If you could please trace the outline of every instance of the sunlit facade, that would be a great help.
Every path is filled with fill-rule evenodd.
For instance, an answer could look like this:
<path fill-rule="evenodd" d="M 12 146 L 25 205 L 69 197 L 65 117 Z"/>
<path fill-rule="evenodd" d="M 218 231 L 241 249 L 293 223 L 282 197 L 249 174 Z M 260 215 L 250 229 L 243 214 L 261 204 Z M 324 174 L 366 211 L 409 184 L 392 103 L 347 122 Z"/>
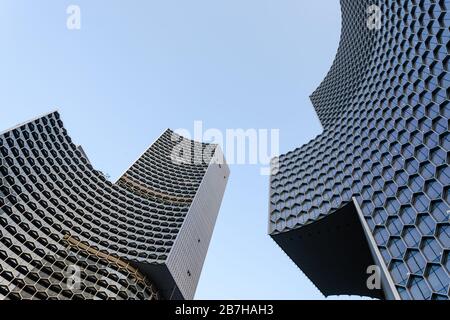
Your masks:
<path fill-rule="evenodd" d="M 115 183 L 108 181 L 100 171 L 95 170 L 81 147 L 74 144 L 63 125 L 58 112 L 53 112 L 4 132 L 0 136 L 0 299 L 135 299 L 144 300 L 167 299 L 193 299 L 229 175 L 229 169 L 218 146 L 188 140 L 167 129 Z M 191 150 L 192 160 L 200 156 L 203 161 L 185 161 L 190 158 L 173 151 L 180 146 L 179 150 Z M 208 157 L 202 157 L 204 149 L 209 152 Z"/>

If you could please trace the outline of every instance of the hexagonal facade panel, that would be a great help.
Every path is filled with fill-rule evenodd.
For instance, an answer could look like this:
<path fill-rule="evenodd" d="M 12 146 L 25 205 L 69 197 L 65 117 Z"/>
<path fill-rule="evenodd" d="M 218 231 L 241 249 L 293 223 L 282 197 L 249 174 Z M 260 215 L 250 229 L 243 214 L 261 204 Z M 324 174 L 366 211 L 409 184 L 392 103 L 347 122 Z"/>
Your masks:
<path fill-rule="evenodd" d="M 311 98 L 324 129 L 323 133 L 307 144 L 274 160 L 274 171 L 270 183 L 270 235 L 319 288 L 325 294 L 364 294 L 384 298 L 411 299 L 449 299 L 450 274 L 448 268 L 449 242 L 450 178 L 449 160 L 450 74 L 449 65 L 450 29 L 450 0 L 429 1 L 425 0 L 341 0 L 342 14 L 342 36 L 336 59 L 328 75 Z M 350 247 L 348 257 L 357 265 L 364 253 L 349 241 L 345 242 L 348 232 L 361 232 L 373 259 L 367 260 L 382 268 L 386 279 L 382 292 L 371 294 L 361 283 L 365 275 L 352 276 L 339 268 L 339 262 L 322 257 L 327 254 L 339 259 L 331 250 L 331 243 L 340 240 Z M 333 238 L 330 232 L 340 220 L 329 218 L 334 215 L 343 215 L 346 210 L 357 216 L 351 225 L 354 229 Z M 322 283 L 321 278 L 331 271 L 336 279 L 344 276 L 355 284 L 338 286 L 334 283 Z M 327 252 L 317 252 L 319 247 Z M 386 296 L 387 286 L 391 294 Z"/>
<path fill-rule="evenodd" d="M 93 168 L 82 148 L 73 143 L 62 123 L 58 112 L 53 112 L 0 134 L 0 299 L 193 299 L 229 174 L 229 170 L 219 146 L 190 141 L 167 129 L 155 142 L 114 184 L 108 181 L 103 174 Z"/>

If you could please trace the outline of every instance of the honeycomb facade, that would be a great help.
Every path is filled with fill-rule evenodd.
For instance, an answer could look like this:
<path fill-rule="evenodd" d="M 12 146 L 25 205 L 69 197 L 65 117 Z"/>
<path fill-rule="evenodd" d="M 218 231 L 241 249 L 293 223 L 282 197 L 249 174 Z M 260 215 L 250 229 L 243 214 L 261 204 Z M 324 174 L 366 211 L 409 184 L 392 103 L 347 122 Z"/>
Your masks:
<path fill-rule="evenodd" d="M 269 233 L 282 248 L 300 267 L 308 259 L 319 259 L 324 253 L 315 253 L 313 246 L 303 249 L 305 238 L 300 237 L 292 242 L 284 242 L 282 238 L 288 236 L 292 239 L 299 232 L 327 220 L 353 201 L 363 217 L 360 222 L 369 229 L 368 237 L 374 240 L 373 249 L 380 254 L 382 266 L 388 275 L 398 299 L 448 299 L 450 282 L 450 173 L 449 160 L 450 138 L 449 128 L 450 106 L 449 99 L 450 89 L 450 0 L 342 0 L 342 35 L 336 59 L 328 75 L 311 97 L 314 106 L 325 131 L 309 143 L 279 158 L 279 170 L 271 176 Z M 374 6 L 380 10 L 381 28 L 369 28 L 368 22 Z M 316 281 L 323 275 L 305 272 L 322 292 L 327 292 L 327 284 Z M 355 294 L 343 286 L 338 294 Z"/>
<path fill-rule="evenodd" d="M 58 112 L 53 112 L 0 134 L 0 299 L 193 299 L 229 174 L 219 146 L 190 141 L 168 130 L 114 183 L 109 182 L 102 173 L 93 168 L 82 149 L 73 143 L 62 123 Z M 185 152 L 173 152 L 177 148 Z"/>

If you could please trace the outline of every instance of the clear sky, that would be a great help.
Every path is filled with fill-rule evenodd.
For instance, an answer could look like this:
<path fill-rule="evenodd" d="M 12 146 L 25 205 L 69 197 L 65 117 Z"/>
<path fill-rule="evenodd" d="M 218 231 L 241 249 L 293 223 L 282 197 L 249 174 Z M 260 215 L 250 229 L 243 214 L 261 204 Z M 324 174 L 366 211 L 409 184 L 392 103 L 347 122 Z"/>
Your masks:
<path fill-rule="evenodd" d="M 322 129 L 308 97 L 323 79 L 335 57 L 340 35 L 340 9 L 338 0 L 315 1 L 305 0 L 78 0 L 0 0 L 0 131 L 57 108 L 74 141 L 82 145 L 96 168 L 109 174 L 113 182 L 167 127 L 193 129 L 195 120 L 201 120 L 206 128 L 231 129 L 280 129 L 281 153 L 287 152 L 307 142 L 320 133 Z M 248 165 L 231 166 L 231 175 L 197 293 L 196 299 L 323 299 L 322 295 L 267 235 L 268 205 L 268 177 L 260 175 L 259 167 Z M 66 9 L 71 3 L 81 7 L 81 30 L 69 31 L 66 26 Z"/>

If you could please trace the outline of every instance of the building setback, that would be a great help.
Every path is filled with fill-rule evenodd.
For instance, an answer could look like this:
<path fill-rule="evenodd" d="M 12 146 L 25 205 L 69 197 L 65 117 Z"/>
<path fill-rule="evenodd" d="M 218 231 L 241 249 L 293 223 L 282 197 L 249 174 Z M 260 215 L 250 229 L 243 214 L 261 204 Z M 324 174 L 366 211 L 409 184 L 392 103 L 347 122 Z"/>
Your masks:
<path fill-rule="evenodd" d="M 58 112 L 53 112 L 0 134 L 0 299 L 193 299 L 229 175 L 229 170 L 219 146 L 190 141 L 167 129 L 115 183 L 108 181 L 102 173 L 93 168 L 81 147 L 74 144 L 63 125 Z"/>
<path fill-rule="evenodd" d="M 402 0 L 342 0 L 342 35 L 336 59 L 324 81 L 312 95 L 311 99 L 324 129 L 323 133 L 307 144 L 279 158 L 279 170 L 275 170 L 270 182 L 270 212 L 269 233 L 275 241 L 310 279 L 324 295 L 361 295 L 384 299 L 448 299 L 450 280 L 450 178 L 449 155 L 450 144 L 449 121 L 450 114 L 449 93 L 450 1 Z M 375 271 L 369 266 L 377 266 L 382 285 L 380 290 L 369 288 L 367 281 Z"/>

